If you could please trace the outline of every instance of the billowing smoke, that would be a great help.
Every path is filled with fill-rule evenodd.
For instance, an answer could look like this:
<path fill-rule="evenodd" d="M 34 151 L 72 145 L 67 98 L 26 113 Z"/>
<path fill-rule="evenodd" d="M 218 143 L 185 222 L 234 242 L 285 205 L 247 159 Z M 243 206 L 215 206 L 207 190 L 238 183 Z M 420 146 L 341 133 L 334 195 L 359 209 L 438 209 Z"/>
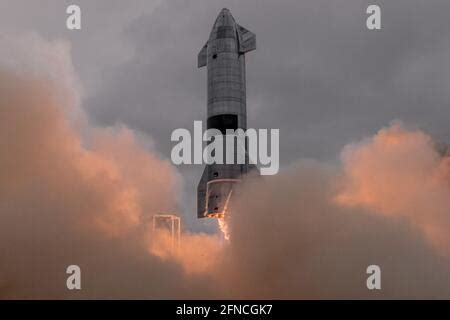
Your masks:
<path fill-rule="evenodd" d="M 380 130 L 378 134 L 372 138 L 359 144 L 349 145 L 343 151 L 344 167 L 343 187 L 336 199 L 339 203 L 349 206 L 359 206 L 371 209 L 374 213 L 401 219 L 423 232 L 427 239 L 446 254 L 450 255 L 450 157 L 438 152 L 435 144 L 430 136 L 418 130 L 406 130 L 401 123 L 393 123 L 390 127 Z"/>
<path fill-rule="evenodd" d="M 18 39 L 3 38 L 1 55 L 0 83 L 0 298 L 112 297 L 180 297 L 191 291 L 189 281 L 185 281 L 182 269 L 175 264 L 165 263 L 149 254 L 145 240 L 150 230 L 151 215 L 162 212 L 176 212 L 177 204 L 175 196 L 180 179 L 168 160 L 162 159 L 156 152 L 140 143 L 139 138 L 128 129 L 119 127 L 102 129 L 89 127 L 78 107 L 80 93 L 72 68 L 68 46 L 60 42 L 50 43 L 33 35 Z M 81 292 L 69 292 L 66 287 L 66 267 L 72 264 L 80 265 L 84 283 Z"/>
<path fill-rule="evenodd" d="M 301 161 L 277 176 L 266 178 L 263 182 L 251 181 L 245 185 L 241 193 L 245 195 L 238 202 L 231 220 L 231 242 L 229 252 L 232 263 L 230 279 L 239 273 L 239 280 L 235 284 L 236 291 L 245 297 L 280 298 L 450 298 L 450 239 L 447 234 L 450 229 L 450 199 L 449 158 L 436 152 L 432 139 L 423 132 L 407 129 L 399 123 L 395 123 L 379 131 L 375 136 L 344 148 L 342 159 L 343 169 L 327 167 L 314 161 Z M 373 264 L 380 266 L 383 275 L 382 290 L 377 293 L 366 289 L 366 267 Z"/>
<path fill-rule="evenodd" d="M 216 237 L 204 235 L 198 247 L 210 264 L 206 270 L 223 290 L 223 296 L 230 298 L 450 298 L 450 239 L 447 234 L 450 229 L 450 201 L 449 158 L 436 151 L 432 138 L 423 132 L 405 128 L 402 124 L 395 122 L 372 137 L 345 147 L 342 156 L 342 168 L 326 166 L 315 161 L 300 161 L 273 177 L 250 178 L 240 187 L 228 225 L 231 239 L 218 251 L 219 242 Z M 369 291 L 366 286 L 366 268 L 371 265 L 379 265 L 382 271 L 382 291 Z M 193 266 L 189 258 L 193 250 L 181 250 L 171 256 L 188 270 Z M 191 248 L 196 239 L 186 234 L 183 244 Z"/>
<path fill-rule="evenodd" d="M 343 148 L 342 167 L 327 166 L 317 162 L 301 160 L 272 177 L 251 178 L 241 185 L 233 204 L 231 217 L 227 222 L 230 242 L 219 235 L 193 234 L 184 229 L 179 246 L 174 246 L 166 232 L 151 233 L 151 216 L 156 213 L 176 212 L 181 179 L 170 163 L 144 142 L 149 140 L 124 127 L 96 128 L 89 125 L 81 111 L 82 91 L 72 67 L 69 46 L 62 42 L 48 42 L 36 36 L 25 36 L 18 40 L 2 37 L 0 55 L 0 298 L 324 298 L 450 298 L 450 187 L 449 158 L 436 150 L 433 139 L 422 131 L 409 129 L 397 122 L 381 130 L 375 136 Z M 382 272 L 382 291 L 369 291 L 366 287 L 366 267 L 373 264 L 380 265 Z M 82 291 L 69 291 L 66 287 L 66 266 L 78 264 L 82 270 Z"/>

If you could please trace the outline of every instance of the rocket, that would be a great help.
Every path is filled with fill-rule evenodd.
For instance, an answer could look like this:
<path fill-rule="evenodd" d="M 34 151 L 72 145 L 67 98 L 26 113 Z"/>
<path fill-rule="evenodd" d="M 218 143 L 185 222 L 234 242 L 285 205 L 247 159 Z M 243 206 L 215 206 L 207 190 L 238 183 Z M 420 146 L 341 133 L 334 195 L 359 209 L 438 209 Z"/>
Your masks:
<path fill-rule="evenodd" d="M 207 129 L 218 129 L 224 136 L 227 129 L 247 129 L 246 98 L 245 54 L 256 49 L 256 41 L 255 34 L 236 23 L 229 10 L 225 8 L 218 14 L 208 40 L 198 54 L 198 68 L 207 66 Z M 248 164 L 247 149 L 245 155 L 246 160 L 244 164 L 212 164 L 206 165 L 197 188 L 197 214 L 198 218 L 208 217 L 213 218 L 222 218 L 227 215 L 231 198 L 236 185 L 241 181 L 243 176 L 256 166 Z"/>

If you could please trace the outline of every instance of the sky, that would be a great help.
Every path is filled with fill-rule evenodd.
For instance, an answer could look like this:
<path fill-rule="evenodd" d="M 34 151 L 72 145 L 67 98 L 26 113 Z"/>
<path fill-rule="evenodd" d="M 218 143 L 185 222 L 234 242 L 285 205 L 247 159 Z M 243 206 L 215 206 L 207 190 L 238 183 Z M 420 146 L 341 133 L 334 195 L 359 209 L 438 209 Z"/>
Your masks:
<path fill-rule="evenodd" d="M 422 1 L 418 0 L 377 1 L 382 11 L 382 30 L 370 31 L 365 27 L 366 9 L 370 1 L 347 0 L 338 2 L 326 0 L 310 1 L 201 1 L 101 1 L 76 1 L 82 10 L 82 30 L 70 31 L 65 28 L 65 10 L 70 1 L 18 1 L 0 2 L 0 27 L 5 32 L 34 32 L 49 40 L 65 39 L 70 44 L 73 63 L 83 89 L 82 106 L 91 122 L 103 126 L 122 124 L 143 134 L 163 156 L 170 157 L 171 146 L 170 135 L 175 128 L 193 128 L 193 120 L 204 120 L 206 113 L 206 69 L 196 69 L 197 54 L 207 39 L 216 16 L 223 7 L 229 8 L 237 21 L 257 35 L 257 50 L 247 55 L 247 94 L 248 126 L 254 128 L 280 128 L 280 158 L 282 167 L 300 158 L 313 158 L 335 163 L 340 149 L 349 141 L 373 134 L 381 127 L 396 119 L 430 132 L 439 140 L 450 141 L 448 122 L 450 116 L 448 83 L 450 76 L 450 65 L 446 61 L 450 55 L 450 23 L 445 15 L 450 9 L 450 2 L 443 0 Z M 199 166 L 180 166 L 179 170 L 183 177 L 182 205 L 186 223 L 193 229 L 199 225 L 195 220 L 195 189 L 203 168 Z"/>

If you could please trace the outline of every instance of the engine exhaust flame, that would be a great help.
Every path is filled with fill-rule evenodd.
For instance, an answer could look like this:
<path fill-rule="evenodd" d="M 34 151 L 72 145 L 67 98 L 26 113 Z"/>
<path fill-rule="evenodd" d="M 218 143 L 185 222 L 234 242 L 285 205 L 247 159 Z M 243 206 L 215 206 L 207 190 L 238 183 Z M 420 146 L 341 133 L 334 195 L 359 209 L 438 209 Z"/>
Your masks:
<path fill-rule="evenodd" d="M 226 241 L 230 241 L 230 235 L 228 223 L 226 220 L 226 218 L 218 218 L 218 223 L 219 229 L 222 233 L 223 236 Z"/>

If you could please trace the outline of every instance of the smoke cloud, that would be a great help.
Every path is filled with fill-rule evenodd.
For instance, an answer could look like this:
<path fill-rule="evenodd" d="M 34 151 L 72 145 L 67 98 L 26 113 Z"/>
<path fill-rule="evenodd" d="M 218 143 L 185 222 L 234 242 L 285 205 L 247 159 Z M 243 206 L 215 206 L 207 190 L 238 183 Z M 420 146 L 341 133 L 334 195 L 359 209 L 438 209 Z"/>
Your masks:
<path fill-rule="evenodd" d="M 4 298 L 115 297 L 176 297 L 190 289 L 181 269 L 174 264 L 160 262 L 156 257 L 147 254 L 146 237 L 150 231 L 149 224 L 151 215 L 161 212 L 177 212 L 176 190 L 181 179 L 170 164 L 149 147 L 144 146 L 133 132 L 120 126 L 112 128 L 91 128 L 79 108 L 81 96 L 71 64 L 69 46 L 60 42 L 47 42 L 34 34 L 18 39 L 4 39 L 0 73 L 0 199 L 0 296 Z M 83 287 L 81 292 L 70 292 L 65 288 L 66 268 L 72 264 L 78 264 L 82 269 Z M 32 51 L 28 54 L 17 54 L 25 50 Z"/>
<path fill-rule="evenodd" d="M 395 122 L 372 137 L 346 146 L 342 153 L 342 166 L 337 168 L 309 160 L 301 160 L 276 176 L 247 179 L 238 192 L 228 224 L 231 240 L 218 251 L 220 243 L 215 236 L 206 236 L 198 243 L 188 235 L 183 239 L 184 245 L 203 249 L 210 263 L 204 271 L 211 274 L 226 298 L 300 298 L 448 298 L 450 293 L 449 208 L 450 191 L 449 176 L 449 157 L 438 151 L 432 138 L 422 131 L 407 128 L 399 122 Z M 366 286 L 366 268 L 374 264 L 380 266 L 382 271 L 382 291 L 369 291 Z M 181 250 L 171 256 L 188 270 L 192 265 L 192 250 Z"/>
<path fill-rule="evenodd" d="M 431 137 L 423 132 L 416 130 L 406 130 L 402 124 L 397 122 L 387 128 L 380 130 L 376 136 L 359 144 L 353 144 L 346 147 L 343 152 L 344 164 L 344 184 L 343 189 L 337 197 L 339 203 L 349 206 L 361 206 L 371 209 L 374 213 L 384 215 L 388 217 L 400 217 L 422 231 L 432 243 L 446 254 L 450 255 L 450 157 L 439 153 Z"/>
<path fill-rule="evenodd" d="M 450 186 L 449 157 L 438 151 L 432 138 L 422 131 L 408 128 L 396 122 L 371 137 L 344 147 L 341 166 L 328 166 L 313 160 L 300 160 L 275 176 L 249 178 L 238 189 L 227 225 L 230 241 L 217 234 L 198 234 L 183 230 L 179 246 L 173 246 L 167 232 L 152 233 L 151 216 L 156 213 L 178 213 L 179 189 L 182 179 L 170 163 L 155 151 L 148 138 L 121 126 L 102 128 L 92 127 L 82 112 L 82 90 L 71 63 L 69 46 L 63 42 L 50 42 L 33 35 L 13 39 L 4 36 L 0 52 L 0 210 L 0 298 L 324 298 L 450 298 Z M 372 264 L 380 265 L 382 272 L 382 291 L 369 291 L 366 287 L 366 267 Z M 69 291 L 66 287 L 66 266 L 78 264 L 82 271 L 82 291 Z"/>
<path fill-rule="evenodd" d="M 450 294 L 449 209 L 450 189 L 448 177 L 448 158 L 436 152 L 431 138 L 424 133 L 416 130 L 408 130 L 398 123 L 379 131 L 375 136 L 344 148 L 342 169 L 325 166 L 313 161 L 301 161 L 276 177 L 268 177 L 262 182 L 248 182 L 240 193 L 246 196 L 238 200 L 231 222 L 231 241 L 229 249 L 233 267 L 232 275 L 239 274 L 240 278 L 235 285 L 244 297 L 281 298 L 448 298 Z M 367 290 L 365 269 L 371 264 L 380 265 L 383 275 L 381 291 L 375 292 Z"/>

